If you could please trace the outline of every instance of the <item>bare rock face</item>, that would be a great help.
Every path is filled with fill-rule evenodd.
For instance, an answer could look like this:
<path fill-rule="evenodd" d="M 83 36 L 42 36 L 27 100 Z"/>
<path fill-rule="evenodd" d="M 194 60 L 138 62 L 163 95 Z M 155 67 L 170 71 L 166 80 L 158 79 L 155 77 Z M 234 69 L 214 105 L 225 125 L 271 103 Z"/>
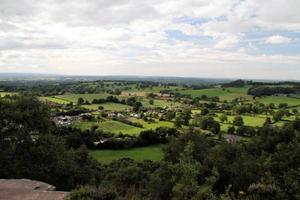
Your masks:
<path fill-rule="evenodd" d="M 55 191 L 55 187 L 46 183 L 25 179 L 0 179 L 0 200 L 64 200 L 68 193 L 66 192 Z"/>

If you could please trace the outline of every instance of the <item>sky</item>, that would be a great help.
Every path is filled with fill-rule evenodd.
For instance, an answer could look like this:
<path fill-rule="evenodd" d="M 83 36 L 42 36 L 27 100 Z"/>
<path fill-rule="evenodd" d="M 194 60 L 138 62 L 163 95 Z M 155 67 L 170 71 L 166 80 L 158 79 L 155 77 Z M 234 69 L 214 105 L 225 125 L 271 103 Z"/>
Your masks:
<path fill-rule="evenodd" d="M 300 80 L 300 0 L 0 0 L 0 73 L 43 73 L 77 75 L 128 75 L 230 78 Z"/>

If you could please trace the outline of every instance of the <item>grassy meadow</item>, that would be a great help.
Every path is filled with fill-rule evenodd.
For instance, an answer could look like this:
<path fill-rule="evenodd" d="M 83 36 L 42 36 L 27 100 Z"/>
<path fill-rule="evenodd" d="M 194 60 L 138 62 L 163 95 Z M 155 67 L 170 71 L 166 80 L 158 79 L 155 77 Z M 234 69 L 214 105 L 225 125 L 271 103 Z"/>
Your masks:
<path fill-rule="evenodd" d="M 48 101 L 59 104 L 68 104 L 72 101 L 68 101 L 68 100 L 56 97 L 41 97 L 39 98 L 43 101 Z"/>
<path fill-rule="evenodd" d="M 77 128 L 79 128 L 83 130 L 91 129 L 92 126 L 97 125 L 99 129 L 100 129 L 104 131 L 113 133 L 117 134 L 121 133 L 131 135 L 137 135 L 142 131 L 151 129 L 155 129 L 159 127 L 172 127 L 175 125 L 171 122 L 165 121 L 157 121 L 153 123 L 148 123 L 141 119 L 129 118 L 133 122 L 137 122 L 142 124 L 144 128 L 141 128 L 126 124 L 118 121 L 113 120 L 97 121 L 93 122 L 95 121 L 89 122 L 91 121 L 78 121 L 74 122 L 73 126 Z"/>
<path fill-rule="evenodd" d="M 114 111 L 122 111 L 128 109 L 129 109 L 132 107 L 127 105 L 116 103 L 104 103 L 102 104 L 98 104 L 84 105 L 82 106 L 90 110 L 98 110 L 99 106 L 101 106 L 105 109 L 103 110 Z"/>
<path fill-rule="evenodd" d="M 90 151 L 90 155 L 95 159 L 103 163 L 110 163 L 111 161 L 120 159 L 125 158 L 130 158 L 137 161 L 149 160 L 156 161 L 162 160 L 163 156 L 162 147 L 162 145 L 153 145 L 151 146 L 134 148 L 130 149 L 120 150 L 94 150 Z"/>
<path fill-rule="evenodd" d="M 73 126 L 80 129 L 85 130 L 90 129 L 92 126 L 97 125 L 99 129 L 103 130 L 104 131 L 113 133 L 117 134 L 121 133 L 131 135 L 137 135 L 142 131 L 145 129 L 129 125 L 118 121 L 111 120 L 107 120 L 105 121 L 98 121 L 94 122 L 86 121 L 78 121 L 74 122 Z"/>
<path fill-rule="evenodd" d="M 192 90 L 192 89 L 180 91 L 180 93 L 184 94 L 191 95 L 191 97 L 200 97 L 203 95 L 205 95 L 209 97 L 219 97 L 221 101 L 231 101 L 236 98 L 242 97 L 246 99 L 247 100 L 251 100 L 252 98 L 252 96 L 247 94 L 247 92 L 249 88 L 249 86 L 245 87 L 230 87 L 223 89 L 220 87 L 215 87 L 211 88 L 203 89 Z"/>
<path fill-rule="evenodd" d="M 77 103 L 78 99 L 78 98 L 82 97 L 83 99 L 88 101 L 90 102 L 94 99 L 106 98 L 107 97 L 111 95 L 107 93 L 99 93 L 97 94 L 69 94 L 59 95 L 55 96 L 55 98 L 62 99 L 70 102 Z"/>
<path fill-rule="evenodd" d="M 11 96 L 12 95 L 18 94 L 19 93 L 11 92 L 0 92 L 0 97 L 3 97 L 7 95 Z"/>
<path fill-rule="evenodd" d="M 275 105 L 279 105 L 281 103 L 286 103 L 290 106 L 297 106 L 299 105 L 300 107 L 300 99 L 290 97 L 278 96 L 269 96 L 265 97 L 255 100 L 261 103 L 267 104 L 274 103 Z"/>

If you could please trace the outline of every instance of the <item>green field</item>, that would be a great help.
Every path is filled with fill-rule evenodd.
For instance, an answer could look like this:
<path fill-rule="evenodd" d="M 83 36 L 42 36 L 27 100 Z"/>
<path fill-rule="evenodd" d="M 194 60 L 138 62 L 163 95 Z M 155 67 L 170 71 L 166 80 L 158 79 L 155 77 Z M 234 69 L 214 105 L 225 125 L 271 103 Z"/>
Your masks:
<path fill-rule="evenodd" d="M 141 147 L 123 150 L 94 150 L 90 151 L 90 155 L 95 159 L 103 163 L 109 163 L 114 160 L 117 160 L 123 158 L 130 158 L 137 161 L 149 160 L 156 161 L 162 160 L 163 156 L 162 147 L 162 145 L 152 145 L 154 146 Z"/>
<path fill-rule="evenodd" d="M 137 127 L 126 124 L 118 121 L 114 121 L 110 120 L 111 121 L 107 121 L 100 123 L 99 128 L 105 131 L 111 132 L 114 133 L 122 133 L 132 135 L 138 135 L 141 131 L 145 130 L 144 129 Z"/>
<path fill-rule="evenodd" d="M 244 125 L 249 126 L 255 127 L 259 127 L 263 126 L 264 122 L 265 122 L 266 116 L 260 115 L 255 116 L 241 115 L 243 117 Z M 236 115 L 232 116 L 227 116 L 229 122 L 221 123 L 221 130 L 223 131 L 227 131 L 228 127 L 232 126 L 232 123 Z M 216 120 L 220 122 L 219 117 L 216 117 L 215 118 Z M 218 116 L 222 115 L 220 114 L 218 114 Z"/>
<path fill-rule="evenodd" d="M 168 100 L 155 99 L 153 100 L 153 104 L 152 106 L 149 102 L 149 99 L 145 98 L 139 98 L 138 101 L 140 101 L 143 105 L 145 107 L 160 107 L 162 108 L 167 107 L 171 107 L 180 106 L 181 104 L 177 102 L 167 101 Z"/>
<path fill-rule="evenodd" d="M 191 89 L 180 91 L 180 93 L 190 95 L 193 97 L 202 97 L 200 96 L 205 95 L 209 97 L 221 96 L 222 95 L 228 94 L 228 92 L 224 90 L 223 90 L 220 88 L 207 88 L 209 89 L 205 89 L 193 90 Z"/>
<path fill-rule="evenodd" d="M 254 98 L 250 95 L 249 95 L 241 93 L 230 93 L 223 95 L 219 96 L 221 101 L 225 101 L 225 100 L 229 102 L 237 98 L 244 98 L 246 100 L 251 100 Z"/>
<path fill-rule="evenodd" d="M 251 95 L 247 95 L 247 90 L 248 92 L 249 87 L 231 87 L 223 89 L 219 87 L 216 87 L 212 88 L 195 90 L 189 89 L 191 90 L 184 90 L 179 93 L 191 95 L 193 97 L 200 97 L 203 95 L 205 95 L 209 97 L 220 97 L 221 102 L 222 101 L 227 100 L 227 101 L 231 101 L 236 98 L 241 97 L 245 98 L 247 100 L 251 100 L 252 98 L 252 96 Z"/>
<path fill-rule="evenodd" d="M 89 100 L 87 101 L 92 102 L 94 98 L 95 99 L 105 98 L 111 95 L 107 93 L 99 93 L 97 94 L 68 94 L 55 96 L 56 98 L 61 99 L 62 99 L 73 102 L 73 103 L 77 103 L 78 99 L 78 98 L 82 97 L 85 100 Z"/>
<path fill-rule="evenodd" d="M 97 94 L 72 94 L 60 95 L 53 97 L 44 97 L 47 98 L 53 98 L 48 100 L 51 100 L 58 101 L 58 99 L 70 102 L 77 103 L 78 99 L 78 98 L 82 97 L 85 100 L 89 100 L 87 101 L 92 102 L 94 98 L 95 99 L 105 98 L 111 95 L 107 93 L 101 93 Z M 138 101 L 139 101 L 146 107 L 167 107 L 165 106 L 171 107 L 181 105 L 178 103 L 170 102 L 165 100 L 155 99 L 154 100 L 154 104 L 150 106 L 149 99 L 142 97 L 137 97 Z M 114 109 L 112 105 L 117 105 L 115 104 L 108 104 L 104 105 L 103 103 L 102 107 L 103 106 L 108 110 L 112 110 Z M 90 105 L 86 106 L 84 106 L 90 109 L 96 109 L 99 107 L 96 105 L 88 106 Z M 115 109 L 120 110 L 126 109 L 130 107 L 127 107 L 125 108 L 126 105 L 124 105 L 121 109 L 120 106 L 119 106 Z M 117 97 L 124 98 L 128 98 L 128 96 L 119 96 Z M 120 105 L 122 106 L 123 105 L 119 104 Z"/>
<path fill-rule="evenodd" d="M 141 92 L 154 93 L 158 93 L 163 90 L 175 90 L 180 88 L 176 86 L 163 87 L 161 86 L 156 86 L 149 88 L 151 87 L 143 88 L 145 89 L 136 88 L 136 85 L 131 85 L 131 89 L 130 90 L 126 90 L 124 91 L 133 92 Z"/>
<path fill-rule="evenodd" d="M 18 93 L 12 92 L 0 92 L 0 97 L 5 97 L 3 96 L 10 95 L 8 96 L 13 95 L 17 94 Z"/>
<path fill-rule="evenodd" d="M 254 127 L 262 127 L 267 117 L 270 117 L 272 120 L 272 117 L 271 116 L 261 115 L 255 115 L 251 116 L 247 115 L 240 115 L 243 117 L 244 125 Z M 220 123 L 222 132 L 223 131 L 227 131 L 228 128 L 233 125 L 232 123 L 236 115 L 234 116 L 227 116 L 228 118 L 228 122 L 222 123 Z M 278 122 L 277 122 L 273 125 L 279 126 L 283 126 L 285 122 L 286 121 L 280 121 Z M 288 118 L 286 117 L 285 116 L 284 120 L 292 120 L 296 117 L 292 116 Z M 219 117 L 215 117 L 215 121 L 216 120 L 220 122 Z M 217 115 L 220 116 L 220 114 Z"/>
<path fill-rule="evenodd" d="M 48 101 L 59 104 L 66 104 L 70 103 L 70 101 L 63 99 L 55 97 L 39 97 L 40 100 L 44 101 Z"/>
<path fill-rule="evenodd" d="M 137 122 L 141 123 L 144 127 L 145 128 L 141 128 L 129 125 L 118 121 L 110 120 L 100 122 L 100 121 L 93 122 L 87 121 L 78 121 L 74 122 L 73 126 L 80 129 L 85 130 L 90 129 L 93 125 L 97 125 L 101 130 L 117 134 L 120 133 L 132 135 L 137 135 L 142 131 L 151 129 L 155 129 L 159 127 L 172 127 L 174 126 L 172 122 L 164 121 L 158 121 L 154 123 L 148 123 L 141 119 L 130 118 L 132 119 L 129 119 L 133 122 Z"/>
<path fill-rule="evenodd" d="M 266 117 L 256 116 L 241 115 L 243 118 L 244 124 L 248 126 L 256 127 L 259 126 L 259 127 L 263 126 L 263 125 L 265 121 Z M 233 121 L 235 117 L 236 116 L 228 116 L 228 120 L 231 122 L 233 122 Z"/>
<path fill-rule="evenodd" d="M 266 104 L 274 103 L 275 105 L 279 105 L 281 103 L 286 103 L 290 106 L 295 106 L 300 105 L 300 99 L 288 97 L 274 96 L 267 96 L 269 97 L 265 97 L 258 99 L 256 99 L 256 101 Z"/>
<path fill-rule="evenodd" d="M 130 120 L 133 122 L 137 122 L 143 125 L 145 130 L 154 129 L 158 128 L 159 127 L 174 127 L 174 126 L 173 122 L 167 121 L 159 121 L 157 120 L 156 122 L 152 123 L 145 122 L 145 121 L 141 119 L 131 118 Z"/>
<path fill-rule="evenodd" d="M 141 131 L 145 130 L 144 129 L 126 124 L 118 121 L 110 120 L 106 120 L 108 121 L 98 122 L 80 121 L 74 122 L 73 126 L 77 128 L 79 128 L 83 130 L 89 129 L 94 125 L 100 126 L 99 127 L 99 129 L 109 132 L 118 134 L 119 133 L 127 134 L 132 135 L 138 135 Z"/>
<path fill-rule="evenodd" d="M 105 110 L 112 111 L 122 111 L 128 109 L 132 108 L 131 107 L 127 105 L 116 103 L 104 103 L 102 104 L 97 104 L 87 105 L 83 105 L 83 107 L 84 107 L 91 110 L 98 110 L 99 106 L 105 107 L 104 108 Z"/>

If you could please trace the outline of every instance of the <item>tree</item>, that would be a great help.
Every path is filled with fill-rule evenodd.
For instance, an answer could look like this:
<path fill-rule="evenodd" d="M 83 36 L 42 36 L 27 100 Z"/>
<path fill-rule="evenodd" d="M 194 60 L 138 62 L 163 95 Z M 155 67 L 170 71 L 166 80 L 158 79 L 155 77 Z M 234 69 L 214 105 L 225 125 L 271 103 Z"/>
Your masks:
<path fill-rule="evenodd" d="M 140 110 L 143 106 L 141 102 L 135 102 L 133 105 L 133 111 L 135 112 L 140 111 Z"/>
<path fill-rule="evenodd" d="M 264 123 L 264 127 L 265 126 L 272 124 L 271 118 L 269 117 L 267 117 Z"/>
<path fill-rule="evenodd" d="M 13 97 L 13 101 L 1 100 L 0 98 L 0 135 L 6 134 L 11 137 L 15 136 L 19 137 L 21 132 L 25 133 L 22 137 L 28 136 L 32 132 L 45 133 L 49 130 L 51 126 L 50 113 L 49 107 L 42 103 L 35 97 L 28 95 L 30 96 L 17 96 Z"/>
<path fill-rule="evenodd" d="M 286 112 L 284 111 L 286 110 L 279 110 L 273 114 L 273 120 L 276 122 L 280 121 L 280 119 L 281 121 L 284 116 Z"/>
<path fill-rule="evenodd" d="M 184 123 L 182 117 L 181 116 L 177 116 L 175 119 L 174 126 L 177 128 L 181 128 Z"/>
<path fill-rule="evenodd" d="M 228 118 L 226 114 L 224 112 L 219 118 L 222 123 L 229 120 L 228 119 Z"/>
<path fill-rule="evenodd" d="M 216 121 L 215 121 L 213 117 L 207 116 L 203 116 L 200 115 L 196 116 L 193 123 L 195 123 L 193 124 L 200 127 L 200 128 L 204 130 L 208 130 L 215 134 L 218 134 L 220 131 L 220 124 Z"/>
<path fill-rule="evenodd" d="M 255 128 L 248 126 L 239 126 L 236 131 L 237 135 L 246 136 L 253 136 L 257 133 L 256 132 Z"/>
<path fill-rule="evenodd" d="M 126 103 L 127 105 L 132 106 L 133 106 L 136 101 L 137 101 L 135 97 L 129 97 L 128 99 L 127 97 Z"/>
<path fill-rule="evenodd" d="M 269 103 L 268 107 L 271 109 L 275 109 L 276 108 L 274 103 Z"/>
<path fill-rule="evenodd" d="M 240 116 L 236 116 L 233 121 L 233 124 L 237 126 L 243 126 L 244 122 L 242 117 Z"/>
<path fill-rule="evenodd" d="M 293 110 L 292 108 L 292 111 L 294 115 L 298 114 L 298 110 L 294 108 Z"/>
<path fill-rule="evenodd" d="M 85 146 L 83 146 L 76 150 L 67 150 L 62 137 L 50 135 L 45 135 L 38 138 L 36 142 L 27 141 L 17 146 L 15 153 L 15 173 L 14 177 L 24 177 L 36 180 L 44 181 L 53 185 L 60 189 L 67 190 L 73 188 L 77 185 L 87 184 L 92 182 L 93 178 L 95 181 L 96 170 L 100 165 L 90 159 L 88 152 Z"/>
<path fill-rule="evenodd" d="M 78 105 L 82 105 L 84 103 L 84 99 L 81 97 L 79 97 L 77 101 L 77 102 Z"/>
<path fill-rule="evenodd" d="M 206 108 L 203 108 L 201 111 L 201 115 L 207 115 L 209 112 L 210 111 Z"/>
<path fill-rule="evenodd" d="M 176 112 L 174 111 L 168 111 L 165 115 L 166 120 L 170 121 L 176 117 Z"/>
<path fill-rule="evenodd" d="M 153 105 L 154 104 L 154 100 L 152 99 L 150 99 L 149 102 L 150 105 Z"/>
<path fill-rule="evenodd" d="M 235 127 L 234 126 L 230 126 L 227 131 L 228 134 L 234 134 L 235 132 Z"/>
<path fill-rule="evenodd" d="M 188 142 L 188 143 L 185 148 L 179 159 L 179 163 L 175 165 L 174 173 L 176 177 L 176 183 L 172 189 L 173 193 L 172 195 L 172 199 L 196 199 L 196 197 L 199 192 L 200 188 L 197 181 L 197 177 L 201 171 L 202 167 L 200 163 L 193 159 L 193 151 L 194 145 L 192 142 Z"/>
<path fill-rule="evenodd" d="M 173 175 L 173 167 L 166 162 L 162 162 L 160 167 L 156 170 L 154 172 L 150 177 L 150 181 L 147 185 L 150 195 L 151 199 L 158 200 L 166 199 L 170 199 L 170 197 L 172 193 L 172 189 L 174 186 L 174 182 L 172 179 Z"/>
<path fill-rule="evenodd" d="M 284 109 L 288 107 L 288 104 L 286 103 L 280 103 L 278 107 L 281 109 Z"/>
<path fill-rule="evenodd" d="M 189 121 L 191 118 L 191 110 L 189 109 L 184 109 L 183 112 L 182 112 L 179 114 L 182 119 L 184 125 L 189 125 Z"/>

